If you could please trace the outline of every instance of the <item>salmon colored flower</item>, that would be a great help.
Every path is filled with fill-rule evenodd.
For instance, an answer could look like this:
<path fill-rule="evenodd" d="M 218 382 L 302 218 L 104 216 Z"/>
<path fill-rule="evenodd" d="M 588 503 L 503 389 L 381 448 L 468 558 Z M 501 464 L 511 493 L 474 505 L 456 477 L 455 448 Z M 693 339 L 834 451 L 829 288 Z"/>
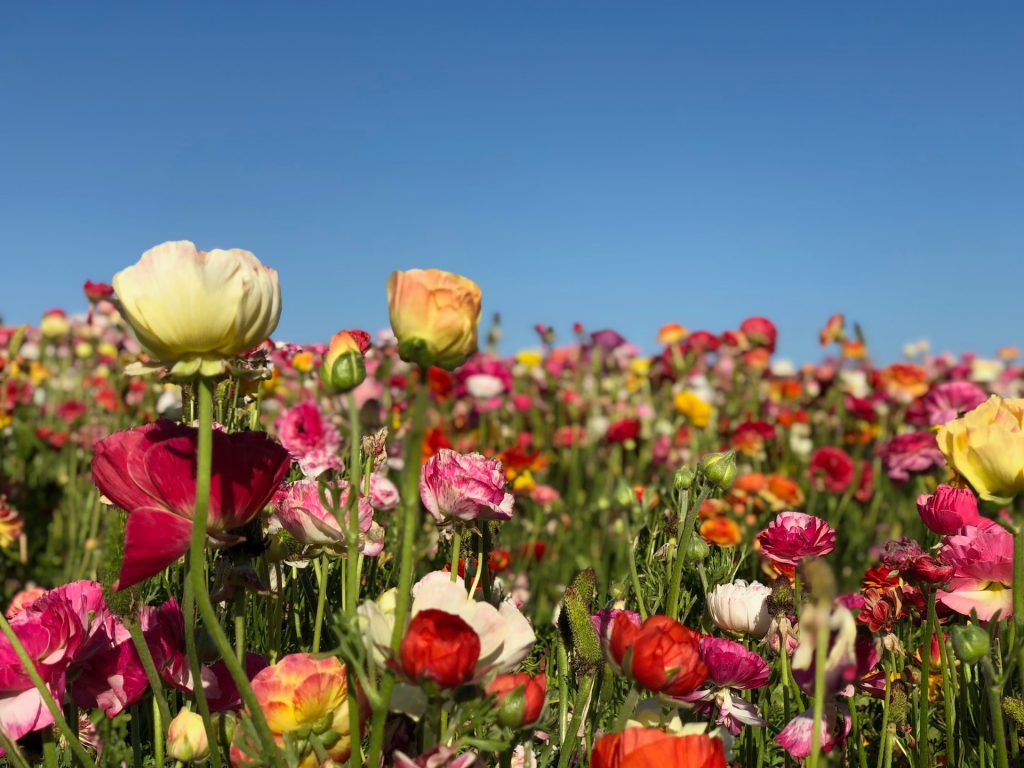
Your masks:
<path fill-rule="evenodd" d="M 967 480 L 982 499 L 1006 505 L 1019 493 L 1024 491 L 1024 399 L 1006 399 L 993 395 L 989 400 L 963 416 L 942 426 L 937 433 L 938 445 L 950 466 L 961 476 Z"/>
<path fill-rule="evenodd" d="M 117 273 L 112 281 L 122 314 L 146 351 L 177 378 L 208 377 L 220 375 L 227 370 L 229 360 L 252 349 L 268 338 L 277 326 L 281 309 L 281 297 L 277 273 L 261 264 L 251 252 L 239 249 L 199 251 L 191 241 L 165 242 L 145 252 L 138 263 Z"/>
<path fill-rule="evenodd" d="M 701 524 L 700 529 L 701 536 L 709 543 L 722 547 L 736 546 L 741 540 L 741 534 L 738 524 L 728 517 L 718 516 L 705 521 Z"/>
<path fill-rule="evenodd" d="M 654 765 L 663 768 L 726 768 L 726 763 L 723 744 L 720 740 L 703 734 L 676 736 L 654 728 L 633 727 L 616 734 L 606 734 L 595 742 L 591 756 L 591 768 L 649 768 Z"/>
<path fill-rule="evenodd" d="M 845 337 L 845 333 L 844 329 L 845 323 L 845 319 L 843 314 L 834 314 L 828 320 L 819 334 L 819 339 L 821 346 L 825 347 L 837 341 L 842 341 Z"/>
<path fill-rule="evenodd" d="M 399 345 L 399 354 L 404 360 L 426 367 L 436 365 L 447 370 L 453 370 L 477 350 L 477 338 L 482 296 L 479 286 L 470 279 L 437 269 L 396 271 L 389 278 L 387 287 L 391 325 Z"/>
<path fill-rule="evenodd" d="M 416 614 L 407 628 L 401 644 L 398 662 L 403 675 L 413 683 L 431 682 L 443 689 L 455 688 L 467 682 L 472 676 L 480 655 L 481 646 L 480 638 L 470 625 L 459 616 L 435 609 L 427 609 Z"/>
<path fill-rule="evenodd" d="M 105 496 L 128 513 L 125 534 L 125 555 L 115 590 L 119 590 L 155 575 L 183 555 L 189 547 L 195 503 L 198 429 L 161 419 L 155 423 L 114 434 L 97 443 L 92 466 L 93 481 Z M 247 523 L 265 507 L 287 472 L 291 461 L 285 448 L 259 432 L 229 433 L 213 430 L 212 474 L 207 534 L 215 544 L 226 545 L 240 540 L 229 532 Z"/>
<path fill-rule="evenodd" d="M 667 616 L 651 616 L 639 626 L 625 614 L 616 615 L 609 632 L 608 652 L 614 664 L 639 685 L 655 693 L 663 693 L 671 697 L 681 697 L 696 690 L 705 680 L 708 670 L 700 658 L 698 642 L 699 635 Z"/>
<path fill-rule="evenodd" d="M 276 742 L 283 747 L 285 735 L 292 735 L 291 743 L 299 748 L 299 768 L 313 768 L 322 764 L 308 739 L 316 736 L 327 756 L 339 765 L 348 759 L 351 747 L 347 682 L 345 666 L 335 656 L 319 659 L 305 652 L 286 656 L 277 663 L 262 670 L 252 680 L 253 692 L 262 709 Z M 258 745 L 247 743 L 245 729 L 237 727 L 230 753 L 231 765 L 238 768 L 261 765 Z M 360 692 L 361 725 L 365 720 L 366 708 Z"/>
<path fill-rule="evenodd" d="M 915 399 L 924 395 L 929 391 L 928 373 L 921 366 L 905 363 L 895 363 L 878 372 L 879 381 L 887 394 L 898 402 L 909 403 Z"/>

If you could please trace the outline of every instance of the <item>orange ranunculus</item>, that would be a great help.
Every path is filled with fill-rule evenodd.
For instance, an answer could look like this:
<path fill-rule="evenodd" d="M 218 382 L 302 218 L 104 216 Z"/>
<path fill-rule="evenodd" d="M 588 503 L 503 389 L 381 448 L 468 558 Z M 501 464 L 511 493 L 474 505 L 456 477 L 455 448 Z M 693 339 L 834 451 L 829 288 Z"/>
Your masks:
<path fill-rule="evenodd" d="M 764 489 L 767 485 L 768 481 L 765 475 L 761 473 L 748 473 L 738 476 L 731 490 L 750 493 L 758 493 Z"/>
<path fill-rule="evenodd" d="M 658 332 L 657 341 L 660 345 L 667 346 L 676 344 L 685 339 L 688 334 L 688 330 L 678 323 L 673 323 L 664 324 Z"/>
<path fill-rule="evenodd" d="M 895 399 L 901 402 L 908 403 L 928 392 L 930 385 L 927 372 L 921 366 L 905 363 L 895 363 L 879 371 L 879 379 L 886 392 Z"/>
<path fill-rule="evenodd" d="M 994 394 L 985 402 L 963 416 L 946 424 L 939 429 L 936 436 L 939 447 L 951 468 L 968 481 L 981 498 L 1001 504 L 1007 504 L 1019 493 L 1024 492 L 1024 399 L 1004 399 Z"/>
<path fill-rule="evenodd" d="M 399 344 L 399 353 L 403 360 L 424 366 L 435 365 L 451 371 L 477 350 L 477 338 L 482 296 L 479 286 L 469 278 L 436 269 L 393 271 L 387 285 L 391 326 Z"/>
<path fill-rule="evenodd" d="M 709 671 L 700 658 L 698 641 L 699 635 L 673 619 L 663 615 L 652 616 L 639 625 L 624 614 L 617 616 L 611 627 L 608 649 L 614 663 L 640 686 L 654 692 L 678 697 L 694 692 L 705 680 Z"/>
<path fill-rule="evenodd" d="M 768 480 L 768 487 L 765 494 L 768 498 L 769 503 L 774 507 L 776 503 L 781 504 L 780 508 L 796 508 L 803 504 L 805 497 L 800 485 L 791 479 L 778 474 L 772 474 Z"/>
<path fill-rule="evenodd" d="M 706 541 L 723 547 L 737 545 L 741 539 L 739 527 L 736 522 L 725 516 L 707 520 L 701 524 L 700 533 Z"/>
<path fill-rule="evenodd" d="M 617 734 L 606 734 L 595 743 L 591 757 L 591 768 L 646 768 L 651 765 L 663 768 L 726 768 L 723 744 L 720 740 L 704 734 L 676 736 L 654 728 L 634 727 Z"/>

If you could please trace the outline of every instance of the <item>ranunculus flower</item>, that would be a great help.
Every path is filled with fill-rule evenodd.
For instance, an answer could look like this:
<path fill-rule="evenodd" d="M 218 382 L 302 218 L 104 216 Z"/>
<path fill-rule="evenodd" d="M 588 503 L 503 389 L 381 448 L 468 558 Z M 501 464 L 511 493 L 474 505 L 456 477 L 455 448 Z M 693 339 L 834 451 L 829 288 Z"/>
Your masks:
<path fill-rule="evenodd" d="M 523 673 L 515 674 L 499 675 L 486 688 L 487 693 L 495 695 L 499 706 L 499 718 L 503 725 L 519 728 L 533 724 L 541 718 L 546 698 L 547 676 L 543 673 L 533 676 Z"/>
<path fill-rule="evenodd" d="M 505 476 L 500 462 L 477 453 L 462 454 L 450 449 L 441 449 L 423 465 L 419 486 L 421 499 L 425 507 L 439 523 L 456 520 L 468 523 L 478 519 L 487 520 L 507 520 L 512 518 L 514 497 L 505 491 Z"/>
<path fill-rule="evenodd" d="M 339 455 L 341 443 L 340 435 L 334 426 L 325 416 L 317 404 L 312 401 L 304 401 L 284 411 L 275 422 L 278 438 L 283 446 L 296 461 L 306 477 L 315 478 L 328 469 L 340 469 L 342 465 Z"/>
<path fill-rule="evenodd" d="M 104 495 L 128 513 L 125 534 L 125 555 L 115 590 L 119 590 L 153 576 L 183 555 L 189 547 L 195 503 L 198 429 L 162 420 L 115 434 L 97 443 L 92 466 L 93 480 Z M 265 434 L 254 432 L 227 433 L 217 430 L 213 431 L 212 472 L 207 533 L 214 544 L 227 545 L 240 540 L 229 532 L 247 523 L 264 508 L 289 469 L 290 461 L 287 451 Z"/>
<path fill-rule="evenodd" d="M 1001 620 L 1012 616 L 1012 588 L 1013 536 L 1000 526 L 992 525 L 984 529 L 972 526 L 965 527 L 958 533 L 947 538 L 939 551 L 939 557 L 944 563 L 953 566 L 953 576 L 944 590 L 938 591 L 938 602 L 957 613 L 968 615 L 975 609 L 980 620 L 987 621 L 999 610 Z"/>
<path fill-rule="evenodd" d="M 455 688 L 465 683 L 471 678 L 480 655 L 481 645 L 480 638 L 470 625 L 458 616 L 434 608 L 418 612 L 407 628 L 400 647 L 398 663 L 404 676 L 413 683 L 431 682 L 443 689 Z"/>
<path fill-rule="evenodd" d="M 209 755 L 209 744 L 202 717 L 186 707 L 180 710 L 168 725 L 167 740 L 167 753 L 170 758 L 186 763 L 204 761 Z"/>
<path fill-rule="evenodd" d="M 611 626 L 608 647 L 608 652 L 613 662 L 641 686 L 655 693 L 663 693 L 671 697 L 681 697 L 694 691 L 705 681 L 708 670 L 700 658 L 698 642 L 699 635 L 668 616 L 652 616 L 638 626 L 626 616 L 618 615 Z"/>
<path fill-rule="evenodd" d="M 791 756 L 799 760 L 807 758 L 811 752 L 813 733 L 813 709 L 808 709 L 788 723 L 774 739 Z M 834 703 L 826 703 L 820 727 L 820 745 L 823 752 L 828 753 L 844 745 L 852 727 L 852 721 L 845 705 Z"/>
<path fill-rule="evenodd" d="M 334 513 L 323 506 L 320 498 L 319 481 L 307 478 L 285 485 L 274 494 L 273 509 L 269 528 L 272 533 L 283 527 L 294 538 L 306 546 L 327 548 L 339 553 L 344 551 L 347 546 L 346 534 Z M 366 556 L 375 557 L 383 550 L 384 529 L 373 520 L 373 509 L 367 497 L 359 496 L 359 551 Z M 350 488 L 347 482 L 341 482 L 339 501 L 347 523 Z"/>
<path fill-rule="evenodd" d="M 833 494 L 843 494 L 853 481 L 855 469 L 853 460 L 845 451 L 837 447 L 825 446 L 815 451 L 809 463 L 808 473 L 811 483 L 819 489 L 823 489 Z"/>
<path fill-rule="evenodd" d="M 742 322 L 739 329 L 752 344 L 765 348 L 770 352 L 774 352 L 776 347 L 778 333 L 775 324 L 767 318 L 761 317 L 750 317 Z"/>
<path fill-rule="evenodd" d="M 705 636 L 700 639 L 700 656 L 708 670 L 708 677 L 700 689 L 681 698 L 696 705 L 697 711 L 703 714 L 715 713 L 715 722 L 726 728 L 734 735 L 738 735 L 743 725 L 762 726 L 766 724 L 753 703 L 742 698 L 736 691 L 759 688 L 767 685 L 771 672 L 768 663 L 759 655 L 746 649 L 742 644 L 728 639 Z"/>
<path fill-rule="evenodd" d="M 937 447 L 934 435 L 930 432 L 916 432 L 898 435 L 880 447 L 879 452 L 889 478 L 897 482 L 906 482 L 910 477 L 911 473 L 920 474 L 943 464 L 942 454 Z"/>
<path fill-rule="evenodd" d="M 917 508 L 920 516 L 927 528 L 940 535 L 949 535 L 955 533 L 961 528 L 968 525 L 978 526 L 981 518 L 975 496 L 969 489 L 952 487 L 941 483 L 933 494 L 920 494 L 917 499 Z"/>
<path fill-rule="evenodd" d="M 756 537 L 761 547 L 761 552 L 782 572 L 792 575 L 796 566 L 805 558 L 822 556 L 832 552 L 835 546 L 835 531 L 822 519 L 805 513 L 790 511 L 784 511 L 778 515 Z"/>
<path fill-rule="evenodd" d="M 957 418 L 962 414 L 975 408 L 986 401 L 986 392 L 970 381 L 951 381 L 935 385 L 922 399 L 922 405 L 928 424 L 937 426 L 945 424 Z"/>
<path fill-rule="evenodd" d="M 648 768 L 653 765 L 665 768 L 726 768 L 726 763 L 723 744 L 719 739 L 703 734 L 676 736 L 654 728 L 633 727 L 625 729 L 622 733 L 606 734 L 595 742 L 591 756 L 590 768 Z"/>
<path fill-rule="evenodd" d="M 340 765 L 349 758 L 351 741 L 348 699 L 351 694 L 347 687 L 345 666 L 335 656 L 318 659 L 304 652 L 286 656 L 277 663 L 262 670 L 252 680 L 253 691 L 266 717 L 268 725 L 278 744 L 283 746 L 286 733 L 293 735 L 292 744 L 301 746 L 299 768 L 313 768 L 322 764 L 311 744 L 300 742 L 300 734 L 316 733 L 329 758 Z M 229 754 L 234 768 L 247 768 L 263 764 L 259 759 L 260 745 L 246 742 L 245 729 L 238 727 Z M 365 719 L 366 709 L 360 692 L 361 725 Z"/>
<path fill-rule="evenodd" d="M 771 588 L 756 581 L 748 584 L 745 580 L 737 580 L 731 583 L 722 584 L 715 588 L 707 597 L 708 612 L 716 626 L 725 631 L 749 635 L 754 639 L 761 640 L 765 635 L 771 623 L 767 602 L 772 592 Z"/>
<path fill-rule="evenodd" d="M 388 280 L 387 289 L 391 325 L 399 345 L 399 353 L 402 359 L 425 367 L 435 365 L 451 371 L 477 350 L 477 338 L 482 296 L 478 285 L 467 278 L 437 269 L 394 271 Z"/>
<path fill-rule="evenodd" d="M 953 469 L 968 481 L 981 498 L 1001 504 L 1008 504 L 1019 492 L 1024 491 L 1024 399 L 1006 399 L 993 395 L 987 401 L 963 416 L 942 426 L 937 433 L 938 446 Z"/>
<path fill-rule="evenodd" d="M 281 309 L 281 294 L 276 271 L 266 267 L 250 252 L 240 249 L 199 251 L 191 241 L 165 242 L 145 252 L 138 263 L 117 273 L 113 281 L 122 314 L 147 352 L 179 378 L 218 376 L 228 368 L 228 360 L 252 349 L 270 336 L 277 326 Z"/>

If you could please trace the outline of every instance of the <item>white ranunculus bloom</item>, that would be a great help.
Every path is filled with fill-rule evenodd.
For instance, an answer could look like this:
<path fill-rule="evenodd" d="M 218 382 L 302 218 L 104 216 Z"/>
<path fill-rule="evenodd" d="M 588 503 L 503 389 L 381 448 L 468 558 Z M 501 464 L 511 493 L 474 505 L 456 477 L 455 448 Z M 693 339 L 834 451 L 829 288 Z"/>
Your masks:
<path fill-rule="evenodd" d="M 707 597 L 708 610 L 712 620 L 721 630 L 740 633 L 760 640 L 767 633 L 771 619 L 768 609 L 767 601 L 772 592 L 771 588 L 755 581 L 748 584 L 745 580 L 737 580 L 731 583 L 719 585 Z"/>

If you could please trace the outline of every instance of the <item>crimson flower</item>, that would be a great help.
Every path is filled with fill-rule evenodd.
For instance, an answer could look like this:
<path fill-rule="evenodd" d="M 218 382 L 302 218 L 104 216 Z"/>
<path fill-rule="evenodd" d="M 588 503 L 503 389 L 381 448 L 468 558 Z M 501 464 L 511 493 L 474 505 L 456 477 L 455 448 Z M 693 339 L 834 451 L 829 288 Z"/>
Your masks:
<path fill-rule="evenodd" d="M 704 682 L 709 671 L 701 660 L 699 649 L 699 635 L 668 616 L 652 616 L 638 626 L 626 613 L 616 615 L 611 625 L 608 646 L 608 651 L 614 663 L 641 686 L 653 692 L 679 697 L 691 693 Z"/>
<path fill-rule="evenodd" d="M 480 655 L 481 647 L 480 637 L 468 623 L 456 615 L 435 609 L 426 609 L 417 613 L 410 623 L 400 646 L 399 659 L 400 669 L 408 679 L 417 682 L 431 681 L 443 689 L 456 688 L 471 679 Z"/>
<path fill-rule="evenodd" d="M 757 540 L 760 544 L 762 553 L 782 572 L 792 575 L 796 566 L 804 559 L 810 557 L 819 557 L 830 553 L 835 548 L 835 531 L 822 519 L 809 514 L 792 511 L 784 511 L 769 523 L 768 527 L 757 535 Z"/>
<path fill-rule="evenodd" d="M 842 494 L 850 485 L 854 478 L 854 463 L 851 457 L 842 449 L 831 446 L 825 446 L 817 450 L 811 458 L 808 468 L 808 473 L 811 483 L 819 489 L 823 488 L 832 494 Z"/>

